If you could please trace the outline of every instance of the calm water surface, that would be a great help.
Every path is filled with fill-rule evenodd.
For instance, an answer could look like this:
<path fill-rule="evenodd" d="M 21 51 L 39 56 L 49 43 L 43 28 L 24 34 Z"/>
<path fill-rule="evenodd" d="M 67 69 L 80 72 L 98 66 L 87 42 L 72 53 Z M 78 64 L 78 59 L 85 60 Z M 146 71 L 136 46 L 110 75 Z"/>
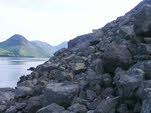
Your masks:
<path fill-rule="evenodd" d="M 47 58 L 24 58 L 8 57 L 0 57 L 0 88 L 5 87 L 13 87 L 13 89 L 16 85 L 17 81 L 18 81 L 20 76 L 30 74 L 31 72 L 32 71 L 27 71 L 28 68 L 32 67 L 36 67 L 38 65 L 43 63 L 49 59 Z"/>

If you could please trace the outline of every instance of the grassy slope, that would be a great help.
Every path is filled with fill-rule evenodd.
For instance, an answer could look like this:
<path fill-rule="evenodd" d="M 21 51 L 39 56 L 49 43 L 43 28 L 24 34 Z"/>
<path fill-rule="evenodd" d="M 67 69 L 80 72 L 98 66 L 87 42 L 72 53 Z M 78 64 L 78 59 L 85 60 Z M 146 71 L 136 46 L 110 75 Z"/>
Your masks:
<path fill-rule="evenodd" d="M 0 55 L 17 56 L 24 57 L 50 57 L 51 55 L 47 53 L 46 53 L 41 49 L 35 47 L 29 43 L 25 45 L 15 46 L 4 46 L 6 47 L 3 46 L 0 50 Z"/>
<path fill-rule="evenodd" d="M 0 49 L 0 56 L 16 56 L 14 54 L 8 51 L 1 48 Z"/>

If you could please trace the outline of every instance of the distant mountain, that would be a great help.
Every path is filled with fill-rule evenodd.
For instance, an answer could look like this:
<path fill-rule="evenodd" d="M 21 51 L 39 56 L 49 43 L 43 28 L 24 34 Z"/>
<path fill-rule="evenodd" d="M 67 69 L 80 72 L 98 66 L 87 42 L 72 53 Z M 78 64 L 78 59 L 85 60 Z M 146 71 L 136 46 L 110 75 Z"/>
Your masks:
<path fill-rule="evenodd" d="M 49 44 L 45 42 L 39 41 L 31 41 L 32 44 L 38 48 L 42 49 L 47 53 L 54 53 L 55 52 L 54 47 Z"/>
<path fill-rule="evenodd" d="M 37 41 L 29 41 L 24 37 L 22 35 L 16 34 L 14 35 L 7 40 L 3 42 L 0 43 L 0 56 L 10 56 L 27 57 L 48 57 L 52 56 L 55 51 L 59 49 L 56 49 L 56 47 L 54 47 L 45 42 Z M 67 47 L 62 45 L 60 46 L 62 47 Z M 60 47 L 58 44 L 57 48 L 59 48 Z"/>
<path fill-rule="evenodd" d="M 65 41 L 60 44 L 56 46 L 54 46 L 54 49 L 57 51 L 61 49 L 62 48 L 67 48 L 68 47 L 68 43 L 69 42 Z"/>

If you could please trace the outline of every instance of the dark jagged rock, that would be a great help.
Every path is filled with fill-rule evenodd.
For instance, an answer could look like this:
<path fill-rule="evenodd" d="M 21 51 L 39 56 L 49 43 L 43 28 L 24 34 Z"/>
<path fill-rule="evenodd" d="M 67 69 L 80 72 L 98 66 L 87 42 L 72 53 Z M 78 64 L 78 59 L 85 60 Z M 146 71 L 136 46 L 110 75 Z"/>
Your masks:
<path fill-rule="evenodd" d="M 28 69 L 26 70 L 33 71 L 35 70 L 35 67 L 31 67 Z"/>
<path fill-rule="evenodd" d="M 34 113 L 43 106 L 42 102 L 43 104 L 43 96 L 36 96 L 34 97 L 29 98 L 29 100 L 27 102 L 27 106 L 25 108 L 24 112 L 29 113 Z"/>
<path fill-rule="evenodd" d="M 110 97 L 106 99 L 101 101 L 101 102 L 97 107 L 95 111 L 95 113 L 115 113 L 116 109 L 116 105 L 118 101 L 118 98 L 120 97 L 110 98 Z"/>
<path fill-rule="evenodd" d="M 87 113 L 87 110 L 85 106 L 83 105 L 77 104 L 75 104 L 73 105 L 67 109 L 75 113 Z"/>
<path fill-rule="evenodd" d="M 5 113 L 16 113 L 17 111 L 16 107 L 14 106 L 12 106 L 8 109 L 7 109 Z"/>
<path fill-rule="evenodd" d="M 77 95 L 78 91 L 79 90 L 78 85 L 74 84 L 70 84 L 56 83 L 51 83 L 53 84 L 48 84 L 46 87 L 46 88 L 44 92 L 44 100 L 46 105 L 53 104 L 51 103 L 56 103 L 65 107 L 67 107 L 71 104 L 74 97 L 75 96 Z"/>
<path fill-rule="evenodd" d="M 25 87 L 21 86 L 23 87 L 17 87 L 17 89 L 15 91 L 15 97 L 17 98 L 21 97 L 25 97 L 29 95 L 32 95 L 32 91 L 33 92 L 31 88 L 29 87 Z"/>
<path fill-rule="evenodd" d="M 54 103 L 52 103 L 52 104 L 40 109 L 40 110 L 37 111 L 37 113 L 55 113 L 53 112 L 58 113 L 59 113 L 65 110 L 63 107 L 58 105 Z"/>
<path fill-rule="evenodd" d="M 0 113 L 3 113 L 6 109 L 7 107 L 4 105 L 0 105 Z"/>
<path fill-rule="evenodd" d="M 129 70 L 125 72 L 126 71 L 122 71 L 121 69 L 118 69 L 116 72 L 116 74 L 114 78 L 114 82 L 115 82 L 118 89 L 118 94 L 123 97 L 125 98 L 129 98 L 135 96 L 136 91 L 142 84 L 144 75 L 145 75 L 144 71 L 141 70 L 136 68 L 137 69 L 132 69 L 130 68 Z"/>
<path fill-rule="evenodd" d="M 13 113 L 13 112 L 22 113 L 84 113 L 151 113 L 151 89 L 151 37 L 151 0 L 143 0 L 141 3 L 129 12 L 113 21 L 105 25 L 103 28 L 95 30 L 92 33 L 80 36 L 68 42 L 68 48 L 64 48 L 56 52 L 53 57 L 43 64 L 36 67 L 36 69 L 30 74 L 26 76 L 22 76 L 19 81 L 15 90 L 15 98 L 12 97 L 3 99 L 6 95 L 5 91 L 0 92 L 0 112 Z"/>
<path fill-rule="evenodd" d="M 12 99 L 14 99 L 15 93 L 14 94 L 15 90 L 14 89 L 8 88 L 0 88 L 0 106 L 2 104 L 6 104 L 6 102 Z"/>

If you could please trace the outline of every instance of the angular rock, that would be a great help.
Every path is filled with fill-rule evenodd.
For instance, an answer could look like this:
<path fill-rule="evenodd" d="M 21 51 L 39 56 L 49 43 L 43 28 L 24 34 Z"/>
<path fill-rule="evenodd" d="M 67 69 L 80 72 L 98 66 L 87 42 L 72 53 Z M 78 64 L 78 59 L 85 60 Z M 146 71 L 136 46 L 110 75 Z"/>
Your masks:
<path fill-rule="evenodd" d="M 112 97 L 110 96 L 112 96 L 114 92 L 113 88 L 109 87 L 105 89 L 104 89 L 101 94 L 102 98 Z"/>
<path fill-rule="evenodd" d="M 128 108 L 126 104 L 121 104 L 117 109 L 118 112 L 121 113 L 129 113 Z"/>
<path fill-rule="evenodd" d="M 151 78 L 151 69 L 150 71 L 151 65 L 151 60 L 148 60 L 140 62 L 136 63 L 133 67 L 132 65 L 132 68 L 137 68 L 143 70 L 145 74 L 145 76 L 144 76 L 146 80 L 150 80 Z"/>
<path fill-rule="evenodd" d="M 94 110 L 91 110 L 86 113 L 95 113 Z"/>
<path fill-rule="evenodd" d="M 87 99 L 90 100 L 94 100 L 97 96 L 95 92 L 91 90 L 87 90 Z"/>
<path fill-rule="evenodd" d="M 30 67 L 30 68 L 26 70 L 30 71 L 34 71 L 35 69 L 35 67 Z"/>
<path fill-rule="evenodd" d="M 17 113 L 17 110 L 15 106 L 11 106 L 10 108 L 5 111 L 5 113 Z"/>
<path fill-rule="evenodd" d="M 27 105 L 25 109 L 25 112 L 28 113 L 34 113 L 43 106 L 43 96 L 34 96 L 36 97 L 32 97 L 28 100 Z"/>
<path fill-rule="evenodd" d="M 118 101 L 119 97 L 114 97 L 116 98 L 108 98 L 104 100 L 101 101 L 101 102 L 97 107 L 95 111 L 95 113 L 115 113 L 116 106 Z"/>
<path fill-rule="evenodd" d="M 15 91 L 15 98 L 26 97 L 24 96 L 32 95 L 33 91 L 32 88 L 28 87 L 20 86 L 22 87 L 17 87 L 17 89 Z"/>
<path fill-rule="evenodd" d="M 121 97 L 125 98 L 129 98 L 137 95 L 135 94 L 138 88 L 141 87 L 141 86 L 143 82 L 144 76 L 145 72 L 140 69 L 135 68 L 133 69 L 129 69 L 128 71 L 124 71 L 120 69 L 118 69 L 116 70 L 116 74 L 114 78 L 114 82 L 115 82 L 118 89 L 118 93 Z"/>
<path fill-rule="evenodd" d="M 143 100 L 142 109 L 141 108 L 141 113 L 151 113 L 151 89 L 149 88 L 147 88 L 146 91 L 147 95 L 146 93 L 146 99 Z"/>
<path fill-rule="evenodd" d="M 136 35 L 141 36 L 145 36 L 146 37 L 151 36 L 150 32 L 151 18 L 151 14 L 149 13 L 151 10 L 151 4 L 150 6 L 151 2 L 148 0 L 144 0 L 144 1 L 141 5 L 137 11 L 136 19 L 137 18 L 135 21 L 134 32 L 135 30 Z"/>
<path fill-rule="evenodd" d="M 10 88 L 0 88 L 0 104 L 5 104 L 7 100 L 8 101 L 12 99 L 14 99 L 15 93 L 14 94 L 14 89 Z"/>
<path fill-rule="evenodd" d="M 37 111 L 36 113 L 55 113 L 53 112 L 57 113 L 61 113 L 65 110 L 64 107 L 58 105 L 54 103 L 52 103 L 52 104 L 42 108 Z"/>
<path fill-rule="evenodd" d="M 84 105 L 76 104 L 74 104 L 67 109 L 75 113 L 87 113 L 87 111 L 88 111 Z"/>
<path fill-rule="evenodd" d="M 20 110 L 26 107 L 26 103 L 16 103 L 16 105 L 15 105 L 17 110 Z"/>
<path fill-rule="evenodd" d="M 103 77 L 103 83 L 104 87 L 108 87 L 112 86 L 112 79 L 111 75 L 107 74 L 103 74 L 102 79 Z"/>
<path fill-rule="evenodd" d="M 145 39 L 144 37 L 144 42 L 148 44 L 151 44 L 151 37 L 146 37 Z"/>
<path fill-rule="evenodd" d="M 73 66 L 73 71 L 76 75 L 77 74 L 84 71 L 86 68 L 85 63 L 76 63 L 74 67 Z"/>
<path fill-rule="evenodd" d="M 121 45 L 114 43 L 112 43 L 108 45 L 105 49 L 103 59 L 104 63 L 104 67 L 106 71 L 111 72 L 113 73 L 117 67 L 122 67 L 120 68 L 126 69 L 128 68 L 131 63 L 132 65 L 132 56 L 126 45 Z"/>
<path fill-rule="evenodd" d="M 64 83 L 52 83 L 47 85 L 45 90 L 44 93 L 44 97 L 45 105 L 49 105 L 50 104 L 55 103 L 59 105 L 62 105 L 63 107 L 67 107 L 72 103 L 74 96 L 76 96 L 78 92 L 79 88 L 80 87 L 76 84 Z"/>
<path fill-rule="evenodd" d="M 0 105 L 0 113 L 4 113 L 4 112 L 6 109 L 7 108 L 6 105 Z"/>
<path fill-rule="evenodd" d="M 103 74 L 104 73 L 103 62 L 101 59 L 98 59 L 94 60 L 90 66 L 97 74 Z"/>

